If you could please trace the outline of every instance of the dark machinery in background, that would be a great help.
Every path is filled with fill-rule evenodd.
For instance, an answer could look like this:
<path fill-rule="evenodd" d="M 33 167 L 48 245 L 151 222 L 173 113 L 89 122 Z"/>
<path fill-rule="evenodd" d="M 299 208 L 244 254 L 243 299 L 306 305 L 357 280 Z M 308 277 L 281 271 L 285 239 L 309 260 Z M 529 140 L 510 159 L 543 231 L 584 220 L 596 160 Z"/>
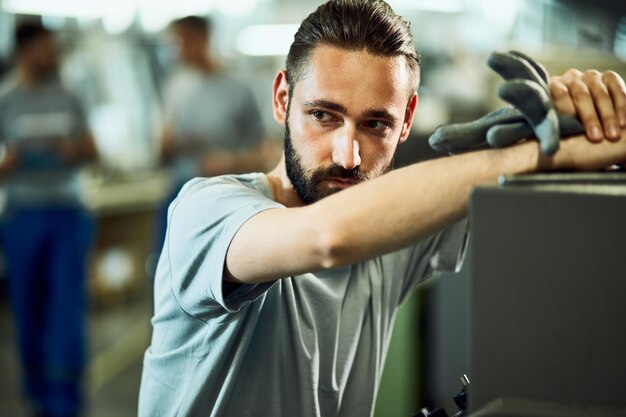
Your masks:
<path fill-rule="evenodd" d="M 461 390 L 458 394 L 453 397 L 455 403 L 458 408 L 458 412 L 452 416 L 455 417 L 466 417 L 467 415 L 468 397 L 469 395 L 468 391 L 470 381 L 465 373 L 461 378 L 461 382 L 462 386 Z M 441 408 L 430 410 L 428 408 L 424 408 L 420 411 L 421 412 L 412 417 L 449 417 L 449 416 L 445 409 Z"/>

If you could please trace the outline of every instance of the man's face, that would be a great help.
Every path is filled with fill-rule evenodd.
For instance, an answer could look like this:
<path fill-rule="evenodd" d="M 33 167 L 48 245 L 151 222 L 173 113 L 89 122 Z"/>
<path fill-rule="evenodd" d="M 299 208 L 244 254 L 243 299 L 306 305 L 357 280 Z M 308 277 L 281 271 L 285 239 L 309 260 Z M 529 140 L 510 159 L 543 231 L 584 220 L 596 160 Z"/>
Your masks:
<path fill-rule="evenodd" d="M 409 72 L 405 64 L 404 57 L 387 57 L 375 56 L 363 51 L 350 51 L 322 44 L 313 50 L 308 67 L 303 76 L 295 85 L 287 105 L 285 121 L 285 157 L 288 177 L 302 201 L 307 204 L 363 181 L 379 176 L 391 169 L 397 145 L 407 138 L 416 101 L 409 93 L 411 89 Z"/>
<path fill-rule="evenodd" d="M 178 25 L 173 28 L 173 38 L 177 46 L 180 60 L 184 62 L 194 62 L 203 58 L 206 52 L 207 45 L 207 41 L 205 33 L 182 25 Z"/>
<path fill-rule="evenodd" d="M 32 71 L 38 75 L 44 77 L 56 70 L 58 61 L 57 56 L 57 48 L 54 37 L 50 34 L 41 34 L 34 38 L 24 51 L 23 54 L 25 61 Z"/>

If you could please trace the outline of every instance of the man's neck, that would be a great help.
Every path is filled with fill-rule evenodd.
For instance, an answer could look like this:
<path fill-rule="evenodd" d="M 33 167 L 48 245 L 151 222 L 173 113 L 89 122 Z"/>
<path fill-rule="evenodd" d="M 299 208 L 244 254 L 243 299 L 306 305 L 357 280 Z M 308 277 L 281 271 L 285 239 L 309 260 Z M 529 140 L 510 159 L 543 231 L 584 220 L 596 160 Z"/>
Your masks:
<path fill-rule="evenodd" d="M 25 65 L 20 65 L 17 70 L 18 82 L 22 85 L 28 87 L 35 87 L 43 83 L 49 78 L 51 74 L 44 74 L 29 67 Z"/>
<path fill-rule="evenodd" d="M 192 60 L 188 60 L 185 64 L 189 66 L 210 74 L 214 74 L 219 72 L 219 68 L 217 64 L 211 58 L 204 56 Z"/>
<path fill-rule="evenodd" d="M 296 207 L 305 205 L 299 197 L 287 175 L 284 154 L 277 166 L 271 171 L 267 175 L 271 190 L 275 201 L 282 204 L 287 207 Z"/>

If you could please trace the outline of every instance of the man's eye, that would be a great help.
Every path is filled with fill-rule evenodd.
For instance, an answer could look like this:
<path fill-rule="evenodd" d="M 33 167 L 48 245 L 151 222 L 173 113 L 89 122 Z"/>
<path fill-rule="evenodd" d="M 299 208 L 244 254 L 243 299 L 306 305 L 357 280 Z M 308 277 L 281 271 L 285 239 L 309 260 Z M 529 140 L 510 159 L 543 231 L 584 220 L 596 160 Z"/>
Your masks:
<path fill-rule="evenodd" d="M 316 110 L 317 111 L 312 111 L 311 114 L 313 117 L 319 121 L 331 121 L 332 119 L 331 115 L 327 113 L 322 111 Z"/>
<path fill-rule="evenodd" d="M 376 129 L 379 130 L 383 130 L 390 126 L 389 125 L 389 124 L 382 121 L 372 120 L 365 123 L 368 128 Z"/>

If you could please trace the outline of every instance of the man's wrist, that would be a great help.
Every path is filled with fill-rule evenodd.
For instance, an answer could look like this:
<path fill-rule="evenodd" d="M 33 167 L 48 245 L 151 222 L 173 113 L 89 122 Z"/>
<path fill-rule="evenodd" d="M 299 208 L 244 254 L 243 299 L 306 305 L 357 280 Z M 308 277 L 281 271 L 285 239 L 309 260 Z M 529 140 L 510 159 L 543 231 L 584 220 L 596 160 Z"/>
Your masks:
<path fill-rule="evenodd" d="M 552 161 L 553 157 L 544 155 L 541 151 L 539 143 L 535 140 L 527 140 L 523 142 L 509 147 L 493 150 L 500 153 L 503 163 L 500 174 L 513 175 L 522 174 L 526 174 L 539 171 L 549 170 L 552 165 Z"/>

